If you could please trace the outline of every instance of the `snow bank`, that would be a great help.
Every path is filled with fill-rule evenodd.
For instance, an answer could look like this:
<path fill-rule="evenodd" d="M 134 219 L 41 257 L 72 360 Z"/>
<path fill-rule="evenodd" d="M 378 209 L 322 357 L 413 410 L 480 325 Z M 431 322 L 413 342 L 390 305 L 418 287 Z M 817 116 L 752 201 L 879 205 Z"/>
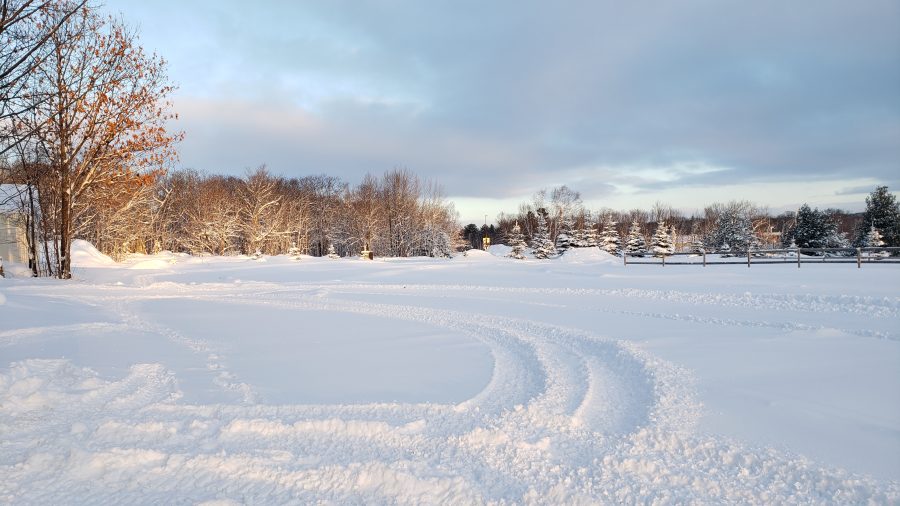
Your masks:
<path fill-rule="evenodd" d="M 497 257 L 493 254 L 489 252 L 481 250 L 473 249 L 468 251 L 463 255 L 459 255 L 454 258 L 463 261 L 475 262 L 496 261 Z"/>
<path fill-rule="evenodd" d="M 100 267 L 114 265 L 117 263 L 111 258 L 100 252 L 89 242 L 84 240 L 76 239 L 71 244 L 72 265 L 76 267 Z"/>
<path fill-rule="evenodd" d="M 622 265 L 622 259 L 598 248 L 571 248 L 556 260 L 562 263 L 577 264 L 605 264 Z"/>
<path fill-rule="evenodd" d="M 492 255 L 498 257 L 507 257 L 511 251 L 511 247 L 506 245 L 500 244 L 496 244 L 498 245 L 493 245 L 488 248 L 488 252 Z"/>
<path fill-rule="evenodd" d="M 144 270 L 165 269 L 171 266 L 173 261 L 161 258 L 152 258 L 139 261 L 129 266 L 130 269 L 139 270 Z"/>
<path fill-rule="evenodd" d="M 27 278 L 32 277 L 33 274 L 27 265 L 19 263 L 12 263 L 3 261 L 4 276 L 7 278 Z"/>

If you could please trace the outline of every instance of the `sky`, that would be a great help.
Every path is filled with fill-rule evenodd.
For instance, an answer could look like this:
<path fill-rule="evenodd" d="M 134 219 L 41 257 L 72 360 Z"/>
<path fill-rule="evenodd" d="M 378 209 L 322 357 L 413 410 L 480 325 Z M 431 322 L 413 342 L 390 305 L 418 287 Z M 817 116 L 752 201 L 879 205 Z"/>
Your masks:
<path fill-rule="evenodd" d="M 240 175 L 264 163 L 272 173 L 293 177 L 325 173 L 356 184 L 365 175 L 403 167 L 442 185 L 464 223 L 492 221 L 500 211 L 512 212 L 539 189 L 565 185 L 580 192 L 588 207 L 647 208 L 659 201 L 690 212 L 716 201 L 750 199 L 775 211 L 794 209 L 800 204 L 858 210 L 877 183 L 900 190 L 900 1 L 697 1 L 661 2 L 569 1 L 359 1 L 107 0 L 104 8 L 138 29 L 141 44 L 168 60 L 170 79 L 179 87 L 173 98 L 179 120 L 173 127 L 185 132 L 178 165 L 208 172 Z"/>

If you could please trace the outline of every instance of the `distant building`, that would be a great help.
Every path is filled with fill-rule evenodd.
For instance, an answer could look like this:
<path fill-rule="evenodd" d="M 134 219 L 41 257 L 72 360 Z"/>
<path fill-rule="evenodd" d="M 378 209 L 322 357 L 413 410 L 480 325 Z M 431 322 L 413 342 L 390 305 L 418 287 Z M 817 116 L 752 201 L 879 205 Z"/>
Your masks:
<path fill-rule="evenodd" d="M 19 197 L 21 186 L 12 184 L 0 184 L 0 259 L 5 263 L 17 263 L 28 264 L 29 259 L 27 242 L 26 238 L 25 217 L 21 212 L 19 205 L 20 201 Z"/>

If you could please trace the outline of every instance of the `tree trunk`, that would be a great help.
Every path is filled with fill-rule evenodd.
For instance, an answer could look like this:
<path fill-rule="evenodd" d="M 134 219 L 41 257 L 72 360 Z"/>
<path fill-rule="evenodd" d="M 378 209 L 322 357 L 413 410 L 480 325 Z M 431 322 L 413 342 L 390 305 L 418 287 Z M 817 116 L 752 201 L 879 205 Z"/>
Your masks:
<path fill-rule="evenodd" d="M 60 255 L 59 262 L 59 279 L 71 279 L 71 232 L 72 228 L 71 217 L 71 196 L 68 190 L 62 192 L 61 203 L 60 231 L 59 246 Z"/>
<path fill-rule="evenodd" d="M 27 222 L 28 226 L 25 232 L 28 234 L 29 252 L 29 265 L 35 277 L 39 276 L 39 268 L 37 242 L 36 232 L 37 224 L 37 217 L 34 199 L 34 190 L 33 186 L 29 181 L 28 186 L 29 214 Z"/>

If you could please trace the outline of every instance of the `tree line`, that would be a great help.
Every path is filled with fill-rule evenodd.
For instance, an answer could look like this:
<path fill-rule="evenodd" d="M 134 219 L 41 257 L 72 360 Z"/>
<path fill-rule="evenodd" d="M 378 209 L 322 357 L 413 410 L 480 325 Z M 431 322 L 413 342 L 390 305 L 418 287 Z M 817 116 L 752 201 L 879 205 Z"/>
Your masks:
<path fill-rule="evenodd" d="M 6 197 L 22 209 L 34 275 L 71 276 L 71 244 L 74 237 L 89 240 L 103 252 L 118 258 L 127 253 L 167 250 L 197 254 L 325 254 L 354 255 L 366 250 L 382 256 L 449 256 L 456 227 L 456 212 L 437 186 L 404 169 L 391 170 L 379 177 L 368 175 L 355 186 L 325 174 L 292 179 L 273 175 L 262 167 L 239 177 L 203 174 L 193 170 L 167 171 L 178 157 L 174 147 L 183 134 L 165 129 L 175 116 L 169 97 L 174 88 L 168 81 L 164 59 L 144 53 L 135 34 L 122 20 L 103 16 L 83 0 L 0 0 L 0 183 L 16 183 L 16 194 Z"/>
<path fill-rule="evenodd" d="M 749 201 L 716 202 L 705 207 L 701 213 L 688 216 L 671 206 L 657 201 L 649 210 L 636 208 L 625 212 L 606 208 L 591 210 L 583 203 L 580 193 L 565 186 L 537 192 L 530 201 L 523 202 L 516 213 L 500 214 L 496 229 L 467 224 L 459 233 L 466 244 L 477 248 L 481 237 L 490 237 L 494 244 L 502 243 L 511 247 L 510 257 L 520 258 L 525 247 L 530 247 L 536 258 L 547 258 L 561 254 L 570 248 L 597 247 L 616 255 L 670 254 L 677 251 L 729 253 L 728 252 L 792 247 L 811 248 L 834 248 L 888 246 L 900 246 L 900 207 L 886 186 L 877 186 L 866 199 L 866 210 L 860 213 L 850 213 L 837 209 L 820 210 L 804 204 L 795 212 L 786 212 L 773 216 L 766 208 Z"/>

